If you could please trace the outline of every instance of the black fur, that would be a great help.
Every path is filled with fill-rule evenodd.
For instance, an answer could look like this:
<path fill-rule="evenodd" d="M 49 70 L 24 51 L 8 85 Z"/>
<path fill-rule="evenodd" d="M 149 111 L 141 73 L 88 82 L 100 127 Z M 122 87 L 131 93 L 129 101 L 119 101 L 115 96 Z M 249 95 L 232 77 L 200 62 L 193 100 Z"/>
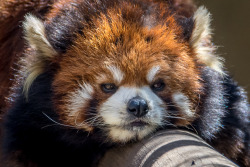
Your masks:
<path fill-rule="evenodd" d="M 193 18 L 190 17 L 190 18 L 183 17 L 179 16 L 180 17 L 176 16 L 177 23 L 183 28 L 183 33 L 182 31 L 183 37 L 183 39 L 187 41 L 189 41 L 189 40 L 191 37 L 193 30 L 194 25 L 194 21 Z"/>
<path fill-rule="evenodd" d="M 226 107 L 226 98 L 224 98 L 225 92 L 223 86 L 223 76 L 217 72 L 207 67 L 204 67 L 202 71 L 202 78 L 204 86 L 203 90 L 204 94 L 200 97 L 200 101 L 198 105 L 200 111 L 198 120 L 195 121 L 194 126 L 197 130 L 201 136 L 207 140 L 210 140 L 215 137 L 213 136 L 220 131 L 223 125 L 222 124 L 222 120 L 221 120 L 224 116 L 226 112 L 225 105 Z"/>
<path fill-rule="evenodd" d="M 237 84 L 229 75 L 223 76 L 218 73 L 207 67 L 203 69 L 202 76 L 205 86 L 204 91 L 205 93 L 203 97 L 201 97 L 200 108 L 200 117 L 194 122 L 193 126 L 198 132 L 201 137 L 207 141 L 219 151 L 224 153 L 226 156 L 230 157 L 233 161 L 242 166 L 245 166 L 241 163 L 244 161 L 250 161 L 250 137 L 249 139 L 250 131 L 250 109 L 246 94 L 246 92 L 240 87 Z M 246 159 L 242 160 L 244 156 Z M 236 157 L 232 157 L 233 154 Z"/>
<path fill-rule="evenodd" d="M 19 162 L 25 166 L 29 166 L 30 162 L 40 165 L 37 167 L 56 167 L 54 166 L 67 167 L 71 166 L 75 167 L 84 165 L 87 166 L 95 165 L 98 159 L 109 146 L 105 145 L 102 145 L 102 135 L 97 128 L 90 136 L 87 132 L 79 131 L 75 129 L 56 124 L 50 118 L 59 123 L 57 115 L 53 109 L 53 104 L 51 104 L 51 96 L 53 92 L 51 90 L 51 82 L 52 74 L 45 73 L 37 78 L 30 90 L 28 103 L 24 96 L 21 95 L 6 116 L 5 127 L 4 149 L 5 155 L 13 155 L 17 154 Z"/>

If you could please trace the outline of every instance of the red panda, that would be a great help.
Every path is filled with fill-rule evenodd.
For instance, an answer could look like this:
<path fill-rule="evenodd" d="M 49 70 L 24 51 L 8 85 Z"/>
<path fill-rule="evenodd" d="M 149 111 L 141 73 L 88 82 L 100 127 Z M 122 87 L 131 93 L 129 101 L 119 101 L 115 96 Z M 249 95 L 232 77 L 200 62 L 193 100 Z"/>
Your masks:
<path fill-rule="evenodd" d="M 8 62 L 3 67 L 5 72 L 9 71 L 12 67 L 16 69 L 13 73 L 5 73 L 2 92 L 2 97 L 8 97 L 6 101 L 1 100 L 1 110 L 5 110 L 4 119 L 3 156 L 11 165 L 37 167 L 62 166 L 96 166 L 99 159 L 105 151 L 111 147 L 140 140 L 161 129 L 172 128 L 183 128 L 192 129 L 217 150 L 238 164 L 244 166 L 248 166 L 250 153 L 249 142 L 249 106 L 245 92 L 224 70 L 222 60 L 215 53 L 216 47 L 212 44 L 210 22 L 212 17 L 205 7 L 197 8 L 191 0 L 44 0 L 34 2 L 27 0 L 21 2 L 8 0 L 0 4 L 1 16 L 0 42 L 4 44 L 0 47 L 1 55 Z M 23 26 L 18 25 L 21 20 Z M 8 79 L 13 78 L 13 82 Z"/>

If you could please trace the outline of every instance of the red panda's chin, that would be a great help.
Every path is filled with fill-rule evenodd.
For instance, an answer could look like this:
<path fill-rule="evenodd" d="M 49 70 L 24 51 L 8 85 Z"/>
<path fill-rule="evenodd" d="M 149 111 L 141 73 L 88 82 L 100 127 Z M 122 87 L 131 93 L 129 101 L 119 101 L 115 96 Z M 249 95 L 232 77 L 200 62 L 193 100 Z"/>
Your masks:
<path fill-rule="evenodd" d="M 125 143 L 136 140 L 140 140 L 144 138 L 155 131 L 157 127 L 158 126 L 152 126 L 148 125 L 140 126 L 141 127 L 129 125 L 128 126 L 120 127 L 115 127 L 117 126 L 111 127 L 109 128 L 108 135 L 112 142 L 119 143 Z"/>

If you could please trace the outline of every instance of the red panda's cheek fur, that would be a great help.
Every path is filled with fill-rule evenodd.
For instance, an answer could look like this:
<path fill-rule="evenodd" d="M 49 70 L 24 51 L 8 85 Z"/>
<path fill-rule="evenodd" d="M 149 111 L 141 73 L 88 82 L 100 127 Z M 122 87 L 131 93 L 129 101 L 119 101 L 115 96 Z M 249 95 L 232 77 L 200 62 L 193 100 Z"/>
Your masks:
<path fill-rule="evenodd" d="M 169 64 L 169 70 L 158 74 L 156 78 L 163 78 L 164 80 L 165 86 L 164 90 L 156 93 L 166 104 L 166 106 L 171 106 L 166 108 L 167 111 L 171 113 L 170 108 L 173 106 L 175 106 L 173 110 L 177 112 L 173 113 L 176 117 L 180 117 L 180 119 L 173 119 L 173 123 L 178 126 L 185 126 L 191 123 L 198 116 L 199 112 L 196 108 L 199 104 L 199 97 L 202 93 L 202 84 L 200 80 L 199 73 L 198 69 L 194 68 L 193 67 L 195 63 L 189 60 L 188 56 L 183 56 L 185 57 L 180 57 L 176 60 L 172 60 Z M 180 102 L 174 100 L 176 95 L 178 96 L 178 94 L 181 94 L 181 99 L 187 99 Z M 182 61 L 190 61 L 189 64 L 186 64 Z M 187 105 L 184 110 L 182 105 Z M 187 112 L 192 112 L 193 114 L 189 115 L 191 114 Z"/>
<path fill-rule="evenodd" d="M 82 129 L 91 132 L 95 127 L 95 123 L 91 120 L 98 116 L 98 104 L 106 99 L 111 95 L 103 93 L 100 89 L 100 86 L 97 84 L 92 82 L 94 74 L 90 74 L 86 75 L 84 70 L 80 70 L 74 69 L 59 72 L 56 76 L 54 80 L 53 85 L 54 96 L 53 98 L 54 106 L 61 120 L 64 124 L 72 126 L 78 129 Z"/>

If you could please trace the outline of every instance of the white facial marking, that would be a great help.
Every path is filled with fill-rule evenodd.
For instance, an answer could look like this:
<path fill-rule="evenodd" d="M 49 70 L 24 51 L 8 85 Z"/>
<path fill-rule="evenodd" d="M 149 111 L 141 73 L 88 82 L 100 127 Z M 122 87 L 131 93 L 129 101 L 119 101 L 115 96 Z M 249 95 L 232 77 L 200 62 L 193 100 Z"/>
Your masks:
<path fill-rule="evenodd" d="M 106 79 L 107 81 L 107 76 L 104 74 L 99 74 L 96 78 L 97 83 L 101 83 L 105 81 Z"/>
<path fill-rule="evenodd" d="M 156 127 L 154 126 L 150 126 L 152 127 L 147 127 L 141 130 L 132 130 L 134 131 L 127 130 L 120 128 L 114 127 L 110 128 L 109 135 L 109 136 L 112 140 L 116 142 L 125 143 L 132 140 L 136 139 L 136 138 L 140 140 L 144 138 L 146 136 L 154 131 Z"/>
<path fill-rule="evenodd" d="M 190 109 L 190 102 L 187 96 L 186 96 L 182 93 L 178 92 L 178 93 L 173 94 L 173 101 L 178 107 L 182 113 L 183 114 L 186 116 L 188 117 L 186 118 L 191 118 L 195 115 L 194 114 Z"/>
<path fill-rule="evenodd" d="M 112 138 L 113 141 L 124 143 L 134 138 L 135 133 L 127 130 L 122 129 L 122 128 L 121 128 L 114 127 L 110 128 L 109 134 L 110 138 Z"/>
<path fill-rule="evenodd" d="M 80 110 L 81 110 L 89 99 L 91 99 L 93 92 L 93 88 L 90 84 L 84 83 L 79 85 L 79 89 L 78 89 L 69 96 L 69 103 L 68 107 L 69 115 L 72 116 L 76 116 L 79 111 Z"/>
<path fill-rule="evenodd" d="M 159 71 L 160 70 L 160 66 L 153 66 L 155 67 L 151 68 L 147 75 L 147 80 L 150 84 L 152 82 L 155 76 Z"/>
<path fill-rule="evenodd" d="M 158 125 L 162 124 L 163 114 L 165 110 L 164 103 L 158 96 L 154 94 L 150 87 L 146 86 L 138 88 L 136 87 L 123 87 L 123 86 L 118 89 L 116 93 L 109 98 L 100 106 L 100 114 L 105 124 L 109 125 L 109 136 L 113 141 L 126 142 L 135 138 L 140 139 L 153 132 Z M 141 119 L 150 124 L 144 128 L 134 127 L 130 127 L 129 123 L 134 119 L 127 111 L 127 104 L 129 100 L 136 96 L 140 96 L 147 101 L 149 108 L 149 112 Z"/>
<path fill-rule="evenodd" d="M 123 81 L 124 74 L 118 67 L 111 65 L 107 65 L 107 67 L 110 71 L 113 76 L 113 78 L 118 84 L 121 83 L 122 79 Z"/>

